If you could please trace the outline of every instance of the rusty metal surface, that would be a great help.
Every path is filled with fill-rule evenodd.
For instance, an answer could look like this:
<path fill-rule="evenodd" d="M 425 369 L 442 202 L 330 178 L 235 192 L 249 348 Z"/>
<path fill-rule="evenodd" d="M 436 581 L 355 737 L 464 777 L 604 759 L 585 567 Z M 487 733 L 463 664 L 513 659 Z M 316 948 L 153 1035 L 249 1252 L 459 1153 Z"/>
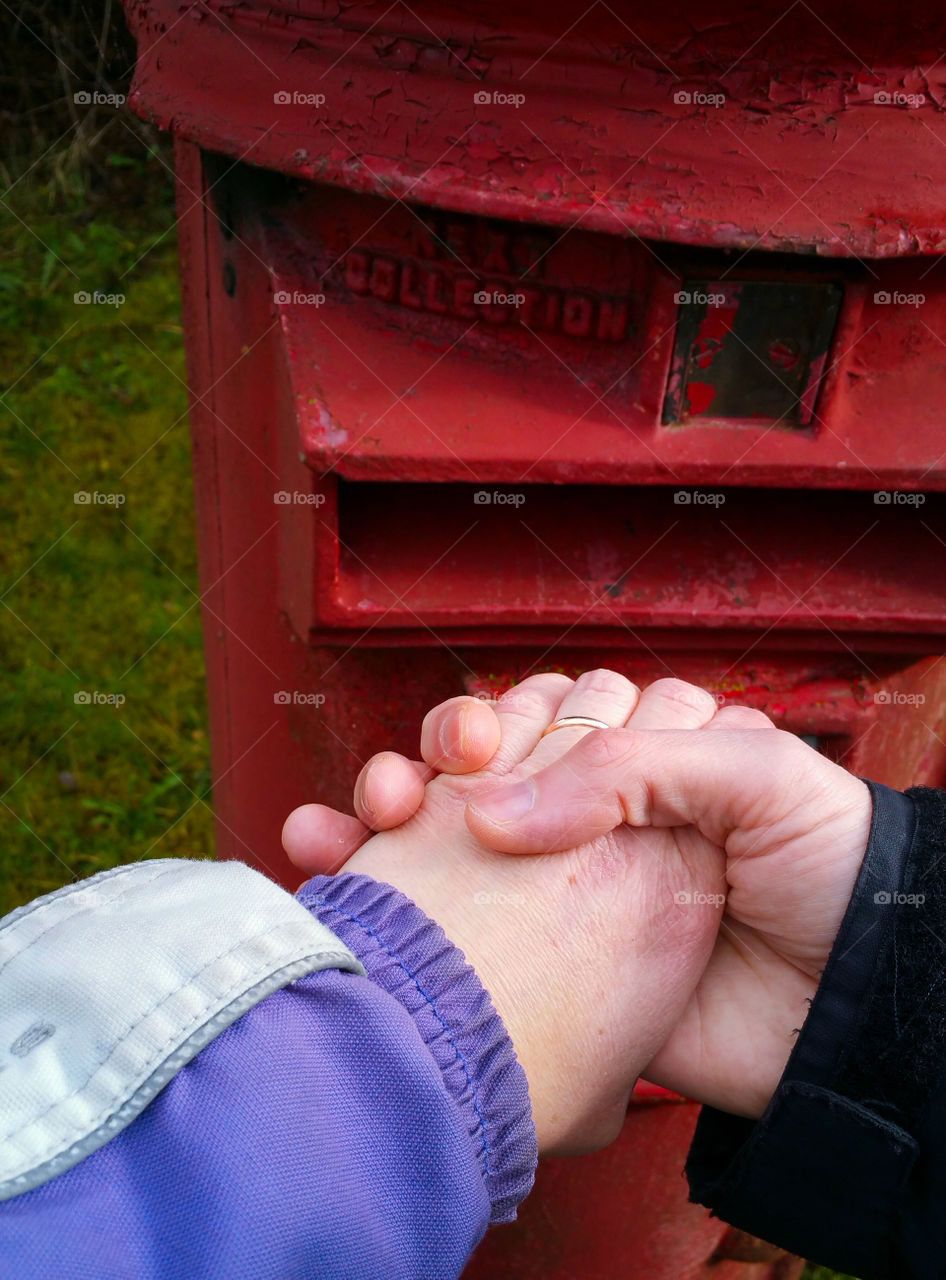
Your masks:
<path fill-rule="evenodd" d="M 815 13 L 808 5 L 689 3 L 668 7 L 590 5 L 581 12 L 529 0 L 505 4 L 337 4 L 326 1 L 129 0 L 125 8 L 140 44 L 133 105 L 204 147 L 306 178 L 462 210 L 564 225 L 692 243 L 878 257 L 943 251 L 941 184 L 946 133 L 943 18 L 913 14 L 909 23 L 890 5 L 830 1 Z"/>

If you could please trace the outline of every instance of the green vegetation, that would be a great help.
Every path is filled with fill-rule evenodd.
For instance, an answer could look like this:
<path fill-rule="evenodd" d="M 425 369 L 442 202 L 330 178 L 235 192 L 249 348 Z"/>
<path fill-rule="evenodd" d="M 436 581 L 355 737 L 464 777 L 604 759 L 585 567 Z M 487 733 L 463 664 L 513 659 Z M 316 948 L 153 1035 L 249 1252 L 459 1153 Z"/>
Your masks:
<path fill-rule="evenodd" d="M 114 181 L 100 194 L 16 184 L 0 208 L 0 418 L 0 647 L 4 676 L 0 690 L 0 787 L 3 839 L 0 845 L 0 913 L 61 884 L 122 862 L 152 856 L 208 856 L 212 848 L 207 734 L 174 220 L 170 179 L 156 156 L 144 157 L 113 157 Z M 97 293 L 125 301 L 76 303 L 74 295 Z"/>

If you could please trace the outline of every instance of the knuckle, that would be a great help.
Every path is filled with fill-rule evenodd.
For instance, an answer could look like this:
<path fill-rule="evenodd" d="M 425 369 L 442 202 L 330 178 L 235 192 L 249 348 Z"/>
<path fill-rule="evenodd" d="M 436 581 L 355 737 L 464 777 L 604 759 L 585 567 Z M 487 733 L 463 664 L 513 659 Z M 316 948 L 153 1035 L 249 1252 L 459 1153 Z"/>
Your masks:
<path fill-rule="evenodd" d="M 713 711 L 717 710 L 717 702 L 711 693 L 701 687 L 675 677 L 664 677 L 654 682 L 649 689 L 654 693 L 659 695 L 663 700 L 675 703 L 699 712 Z"/>
<path fill-rule="evenodd" d="M 717 714 L 717 719 L 721 720 L 727 727 L 738 728 L 748 728 L 752 727 L 765 728 L 774 728 L 774 724 L 766 714 L 757 708 L 739 705 L 723 707 Z"/>
<path fill-rule="evenodd" d="M 551 701 L 562 698 L 574 686 L 569 677 L 555 673 L 544 673 L 528 679 L 508 690 L 500 696 L 495 704 L 495 710 L 506 716 L 517 716 L 529 720 L 547 713 Z"/>
<path fill-rule="evenodd" d="M 635 687 L 624 675 L 607 668 L 599 668 L 583 673 L 576 682 L 576 690 L 614 697 L 622 696 Z"/>
<path fill-rule="evenodd" d="M 758 741 L 770 768 L 788 777 L 794 771 L 807 763 L 811 750 L 795 733 L 772 726 L 763 734 L 758 734 L 753 739 L 753 745 Z"/>
<path fill-rule="evenodd" d="M 574 682 L 571 678 L 560 672 L 542 672 L 528 677 L 512 687 L 503 697 L 523 691 L 549 691 L 566 690 L 572 687 Z"/>

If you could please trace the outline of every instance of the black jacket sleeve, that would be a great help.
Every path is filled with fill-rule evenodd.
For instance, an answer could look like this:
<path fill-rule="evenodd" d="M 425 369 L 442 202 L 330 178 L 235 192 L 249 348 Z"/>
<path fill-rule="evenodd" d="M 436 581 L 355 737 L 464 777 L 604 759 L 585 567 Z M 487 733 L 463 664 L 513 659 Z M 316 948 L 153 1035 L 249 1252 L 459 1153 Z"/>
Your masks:
<path fill-rule="evenodd" d="M 810 1010 L 779 1085 L 763 1117 L 757 1122 L 703 1108 L 686 1166 L 692 1198 L 736 1226 L 810 1259 L 868 1280 L 927 1280 L 946 1276 L 946 793 L 918 787 L 902 794 L 871 782 L 873 813 L 869 843 L 853 894 Z"/>

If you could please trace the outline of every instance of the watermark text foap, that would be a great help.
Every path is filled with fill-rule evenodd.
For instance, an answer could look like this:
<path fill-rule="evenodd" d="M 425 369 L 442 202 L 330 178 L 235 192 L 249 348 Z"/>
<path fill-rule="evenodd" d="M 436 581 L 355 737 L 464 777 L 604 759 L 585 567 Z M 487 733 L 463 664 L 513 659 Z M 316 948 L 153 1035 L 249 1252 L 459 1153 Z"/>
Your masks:
<path fill-rule="evenodd" d="M 273 500 L 276 505 L 302 505 L 319 507 L 325 504 L 326 494 L 301 491 L 283 491 L 274 491 Z"/>
<path fill-rule="evenodd" d="M 721 292 L 706 293 L 699 290 L 679 290 L 674 293 L 673 298 L 675 305 L 702 305 L 710 307 L 719 307 L 724 305 L 726 301 L 726 294 Z"/>
<path fill-rule="evenodd" d="M 124 105 L 126 98 L 125 94 L 96 91 L 80 90 L 73 93 L 73 101 L 75 105 L 86 106 L 106 105 L 116 107 L 120 107 Z"/>
<path fill-rule="evenodd" d="M 105 906 L 110 906 L 119 899 L 128 897 L 127 893 L 116 894 L 107 892 L 105 888 L 101 888 L 95 885 L 91 885 L 85 888 L 77 889 L 69 893 L 69 903 L 73 908 L 93 909 Z"/>
<path fill-rule="evenodd" d="M 481 290 L 474 293 L 473 298 L 473 304 L 480 306 L 507 306 L 520 307 L 525 305 L 526 298 L 524 293 L 507 293 L 497 290 Z"/>
<path fill-rule="evenodd" d="M 894 105 L 914 109 L 924 105 L 927 100 L 926 95 L 922 93 L 907 93 L 896 90 L 892 91 L 880 90 L 873 94 L 873 102 L 877 105 Z"/>
<path fill-rule="evenodd" d="M 299 91 L 288 91 L 284 90 L 274 92 L 273 101 L 275 105 L 297 105 L 321 107 L 325 104 L 326 98 L 324 94 Z"/>
<path fill-rule="evenodd" d="M 926 295 L 921 293 L 905 293 L 897 290 L 891 291 L 881 290 L 874 293 L 873 300 L 876 305 L 887 305 L 910 306 L 917 308 L 924 305 L 926 301 Z"/>
<path fill-rule="evenodd" d="M 326 301 L 324 293 L 310 293 L 297 290 L 287 291 L 276 291 L 273 296 L 274 304 L 282 306 L 322 306 Z"/>
<path fill-rule="evenodd" d="M 725 502 L 727 496 L 719 491 L 693 490 L 678 490 L 674 492 L 673 500 L 675 505 L 688 505 L 721 507 Z"/>
<path fill-rule="evenodd" d="M 873 699 L 874 703 L 880 705 L 907 706 L 923 706 L 926 701 L 926 695 L 919 692 L 906 692 L 898 690 L 890 690 L 882 689 L 874 692 Z"/>
<path fill-rule="evenodd" d="M 117 508 L 123 506 L 126 501 L 126 495 L 122 493 L 109 493 L 98 491 L 76 491 L 73 496 L 74 505 L 111 506 Z"/>
<path fill-rule="evenodd" d="M 689 891 L 675 891 L 674 896 L 674 904 L 679 905 L 706 905 L 716 907 L 724 906 L 726 899 L 726 895 L 722 893 L 711 894 Z"/>
<path fill-rule="evenodd" d="M 518 893 L 507 893 L 495 890 L 491 891 L 482 890 L 473 894 L 473 902 L 477 905 L 507 906 L 520 907 L 524 906 L 526 902 L 525 895 Z"/>
<path fill-rule="evenodd" d="M 126 302 L 126 295 L 119 293 L 108 293 L 98 290 L 92 291 L 79 291 L 73 294 L 74 305 L 104 305 L 118 308 Z"/>
<path fill-rule="evenodd" d="M 511 93 L 495 90 L 480 90 L 473 93 L 473 101 L 475 105 L 495 105 L 512 106 L 518 109 L 525 103 L 525 95 L 521 93 Z"/>
<path fill-rule="evenodd" d="M 874 902 L 878 905 L 903 905 L 919 907 L 924 905 L 926 900 L 925 894 L 908 894 L 897 891 L 884 891 L 874 893 Z"/>
<path fill-rule="evenodd" d="M 314 693 L 296 690 L 292 691 L 281 690 L 273 694 L 274 705 L 300 705 L 320 708 L 326 703 L 326 695 L 322 693 Z"/>
<path fill-rule="evenodd" d="M 482 505 L 511 506 L 517 508 L 523 505 L 525 501 L 525 493 L 512 493 L 494 490 L 492 491 L 480 490 L 474 493 L 473 500 L 475 505 Z"/>
<path fill-rule="evenodd" d="M 106 705 L 118 708 L 126 702 L 126 696 L 121 693 L 107 693 L 97 690 L 79 690 L 74 695 L 74 704 L 79 706 L 90 705 Z"/>
<path fill-rule="evenodd" d="M 910 491 L 876 491 L 873 496 L 875 505 L 913 506 L 918 507 L 924 505 L 926 501 L 926 494 Z"/>
<path fill-rule="evenodd" d="M 673 92 L 673 102 L 678 105 L 685 105 L 706 106 L 718 109 L 725 105 L 726 95 L 720 92 L 708 93 L 704 91 L 678 89 Z"/>
<path fill-rule="evenodd" d="M 471 695 L 478 700 L 492 702 L 500 705 L 505 709 L 520 709 L 527 713 L 535 713 L 536 703 L 535 697 L 527 693 L 521 693 L 515 688 L 479 691 Z"/>

